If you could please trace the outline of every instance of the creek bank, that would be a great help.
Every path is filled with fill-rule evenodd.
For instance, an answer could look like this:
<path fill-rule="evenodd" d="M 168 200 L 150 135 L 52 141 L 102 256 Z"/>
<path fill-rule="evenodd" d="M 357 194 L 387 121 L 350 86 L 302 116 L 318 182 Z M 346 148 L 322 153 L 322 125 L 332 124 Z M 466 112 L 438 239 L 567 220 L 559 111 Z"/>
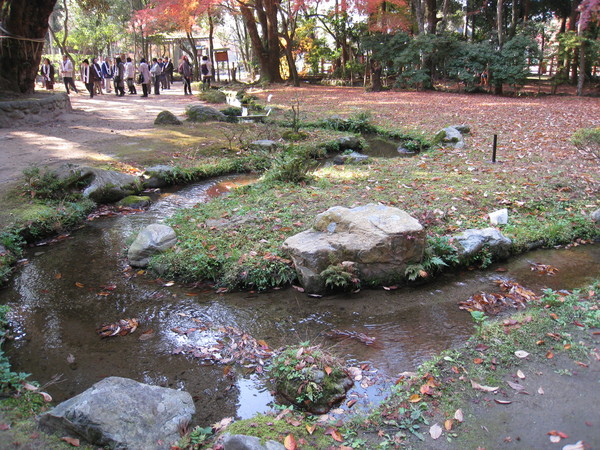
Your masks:
<path fill-rule="evenodd" d="M 57 117 L 64 113 L 73 111 L 69 97 L 66 93 L 57 93 L 55 94 L 37 94 L 37 98 L 22 99 L 18 99 L 7 101 L 0 101 L 0 128 L 8 128 L 20 123 L 40 123 L 48 121 Z"/>

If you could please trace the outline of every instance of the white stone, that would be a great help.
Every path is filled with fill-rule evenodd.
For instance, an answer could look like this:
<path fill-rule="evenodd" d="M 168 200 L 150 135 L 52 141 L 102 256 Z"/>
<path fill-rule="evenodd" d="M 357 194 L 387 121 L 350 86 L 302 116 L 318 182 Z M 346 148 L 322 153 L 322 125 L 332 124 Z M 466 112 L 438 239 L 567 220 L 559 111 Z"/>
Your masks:
<path fill-rule="evenodd" d="M 508 211 L 506 208 L 499 210 L 493 212 L 489 214 L 490 223 L 493 225 L 497 225 L 506 224 L 508 223 Z"/>

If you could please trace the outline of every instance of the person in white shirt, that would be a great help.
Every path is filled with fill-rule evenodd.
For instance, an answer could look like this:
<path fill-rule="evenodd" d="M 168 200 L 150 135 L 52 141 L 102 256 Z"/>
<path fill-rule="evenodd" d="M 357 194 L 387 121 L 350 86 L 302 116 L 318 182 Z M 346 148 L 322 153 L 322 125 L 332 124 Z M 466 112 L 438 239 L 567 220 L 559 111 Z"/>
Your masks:
<path fill-rule="evenodd" d="M 145 58 L 141 58 L 139 68 L 140 76 L 140 80 L 142 85 L 143 95 L 140 97 L 148 97 L 149 90 L 149 86 L 151 81 L 151 76 L 149 68 L 146 62 Z"/>
<path fill-rule="evenodd" d="M 126 80 L 129 92 L 129 95 L 133 95 L 137 94 L 137 93 L 134 81 L 135 75 L 135 66 L 132 61 L 131 57 L 127 57 L 125 66 Z"/>
<path fill-rule="evenodd" d="M 76 94 L 79 92 L 75 85 L 73 77 L 74 71 L 73 64 L 67 55 L 63 55 L 63 60 L 60 64 L 60 72 L 63 78 L 67 94 L 71 93 L 70 92 L 69 87 L 72 87 Z"/>

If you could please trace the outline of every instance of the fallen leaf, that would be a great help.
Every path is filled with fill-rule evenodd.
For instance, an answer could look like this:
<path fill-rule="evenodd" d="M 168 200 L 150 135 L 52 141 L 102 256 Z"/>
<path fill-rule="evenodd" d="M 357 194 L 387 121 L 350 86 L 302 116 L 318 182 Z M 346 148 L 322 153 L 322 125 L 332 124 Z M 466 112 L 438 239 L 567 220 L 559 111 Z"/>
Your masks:
<path fill-rule="evenodd" d="M 0 423 L 0 431 L 5 431 L 10 429 L 10 424 L 2 423 Z"/>
<path fill-rule="evenodd" d="M 324 368 L 324 370 L 328 376 L 331 374 L 332 370 L 332 368 L 328 366 Z"/>
<path fill-rule="evenodd" d="M 479 358 L 474 358 L 473 362 L 475 363 L 473 364 L 481 364 L 483 363 L 483 359 Z"/>
<path fill-rule="evenodd" d="M 511 404 L 512 402 L 513 401 L 504 400 L 494 399 L 495 402 L 499 404 Z"/>
<path fill-rule="evenodd" d="M 520 384 L 509 381 L 507 381 L 507 384 L 512 388 L 515 390 L 520 391 L 524 389 L 524 386 L 520 385 Z"/>
<path fill-rule="evenodd" d="M 233 421 L 233 417 L 227 417 L 225 418 L 224 418 L 220 421 L 212 425 L 212 427 L 214 430 L 215 434 L 223 430 L 228 427 L 228 425 L 232 423 Z"/>
<path fill-rule="evenodd" d="M 339 431 L 331 427 L 327 429 L 324 434 L 327 435 L 331 435 L 332 438 L 338 442 L 343 442 L 344 439 L 343 438 L 339 432 Z"/>
<path fill-rule="evenodd" d="M 303 288 L 299 286 L 293 285 L 291 286 L 299 292 L 303 293 L 305 291 L 304 288 Z"/>
<path fill-rule="evenodd" d="M 457 409 L 454 415 L 454 419 L 461 423 L 463 422 L 464 418 L 463 414 L 462 409 Z"/>
<path fill-rule="evenodd" d="M 39 388 L 29 383 L 24 383 L 22 384 L 25 389 L 31 391 L 37 391 L 38 389 Z"/>
<path fill-rule="evenodd" d="M 517 370 L 517 377 L 521 379 L 525 379 L 525 375 L 524 374 L 521 370 Z"/>
<path fill-rule="evenodd" d="M 306 429 L 310 436 L 311 435 L 313 434 L 315 430 L 317 425 L 316 426 L 316 422 L 315 424 L 309 425 L 307 423 L 306 428 Z"/>
<path fill-rule="evenodd" d="M 495 387 L 485 386 L 471 380 L 471 384 L 473 388 L 479 390 L 487 392 L 494 392 L 498 390 L 499 388 L 500 387 Z"/>
<path fill-rule="evenodd" d="M 452 429 L 453 425 L 453 420 L 451 419 L 447 419 L 444 423 L 444 428 L 448 431 L 450 431 Z"/>
<path fill-rule="evenodd" d="M 537 392 L 539 393 L 537 394 L 544 395 L 544 391 L 542 387 L 539 387 Z"/>
<path fill-rule="evenodd" d="M 350 408 L 358 401 L 356 399 L 352 399 L 348 401 L 346 405 L 349 409 Z"/>
<path fill-rule="evenodd" d="M 75 285 L 76 286 L 79 288 L 83 288 L 84 286 L 85 285 L 79 282 L 76 282 Z"/>
<path fill-rule="evenodd" d="M 528 352 L 522 350 L 518 350 L 517 352 L 516 350 L 514 354 L 519 358 L 525 358 L 530 355 L 529 354 Z"/>
<path fill-rule="evenodd" d="M 562 450 L 585 450 L 585 446 L 583 442 L 584 441 L 578 441 L 577 443 L 573 444 L 568 444 L 564 446 L 563 446 Z"/>
<path fill-rule="evenodd" d="M 552 443 L 559 443 L 561 439 L 559 436 L 553 435 L 551 436 L 549 437 L 551 438 L 549 438 Z"/>
<path fill-rule="evenodd" d="M 144 341 L 149 339 L 153 337 L 155 333 L 153 329 L 150 329 L 145 331 L 140 335 L 139 340 Z"/>
<path fill-rule="evenodd" d="M 429 432 L 432 438 L 432 439 L 436 440 L 437 439 L 441 436 L 443 431 L 440 425 L 436 423 L 430 427 Z"/>
<path fill-rule="evenodd" d="M 412 403 L 415 403 L 421 401 L 421 397 L 417 394 L 412 394 L 408 401 Z"/>
<path fill-rule="evenodd" d="M 79 447 L 80 445 L 80 440 L 75 438 L 67 437 L 62 437 L 61 440 L 75 447 Z"/>
<path fill-rule="evenodd" d="M 164 287 L 169 287 L 174 285 L 175 283 L 174 281 L 170 281 L 163 284 Z"/>
<path fill-rule="evenodd" d="M 44 399 L 44 401 L 49 402 L 47 403 L 52 402 L 52 397 L 47 393 L 43 392 L 39 392 L 39 393 Z"/>
<path fill-rule="evenodd" d="M 285 437 L 284 442 L 284 446 L 286 450 L 296 450 L 297 448 L 297 444 L 295 439 L 293 435 L 289 434 Z"/>

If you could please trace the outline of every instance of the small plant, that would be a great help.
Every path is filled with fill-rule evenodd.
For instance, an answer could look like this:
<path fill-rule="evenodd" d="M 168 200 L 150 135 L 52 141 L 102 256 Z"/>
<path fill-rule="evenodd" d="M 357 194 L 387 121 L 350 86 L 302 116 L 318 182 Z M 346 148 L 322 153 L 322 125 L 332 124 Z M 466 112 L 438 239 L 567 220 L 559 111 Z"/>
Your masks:
<path fill-rule="evenodd" d="M 327 288 L 332 290 L 353 291 L 360 288 L 360 280 L 357 275 L 355 266 L 351 263 L 344 262 L 340 264 L 334 264 L 329 266 L 319 274 L 324 279 L 326 287 Z"/>
<path fill-rule="evenodd" d="M 190 443 L 194 446 L 199 446 L 207 441 L 213 433 L 212 427 L 200 427 L 198 426 L 191 431 L 189 436 L 190 438 Z"/>
<path fill-rule="evenodd" d="M 294 147 L 290 147 L 284 151 L 274 159 L 273 163 L 270 169 L 265 173 L 264 177 L 265 181 L 276 182 L 281 182 L 298 183 L 310 181 L 312 179 L 311 174 L 317 163 L 310 159 L 305 152 Z"/>
<path fill-rule="evenodd" d="M 228 122 L 232 123 L 236 123 L 238 122 L 238 118 L 242 113 L 242 109 L 238 107 L 231 106 L 220 110 L 226 117 Z"/>
<path fill-rule="evenodd" d="M 475 323 L 476 329 L 476 334 L 480 336 L 483 334 L 483 330 L 484 324 L 488 317 L 481 311 L 471 311 L 470 313 L 472 318 Z"/>
<path fill-rule="evenodd" d="M 23 194 L 32 199 L 49 199 L 54 200 L 72 198 L 77 197 L 71 191 L 71 187 L 75 188 L 84 186 L 78 183 L 79 175 L 77 173 L 63 179 L 60 179 L 56 173 L 47 169 L 41 169 L 35 166 L 23 170 L 24 181 L 23 188 Z"/>
<path fill-rule="evenodd" d="M 285 115 L 288 120 L 291 127 L 294 133 L 298 134 L 302 124 L 303 116 L 301 110 L 301 101 L 299 97 L 297 97 L 292 99 L 291 108 Z"/>

